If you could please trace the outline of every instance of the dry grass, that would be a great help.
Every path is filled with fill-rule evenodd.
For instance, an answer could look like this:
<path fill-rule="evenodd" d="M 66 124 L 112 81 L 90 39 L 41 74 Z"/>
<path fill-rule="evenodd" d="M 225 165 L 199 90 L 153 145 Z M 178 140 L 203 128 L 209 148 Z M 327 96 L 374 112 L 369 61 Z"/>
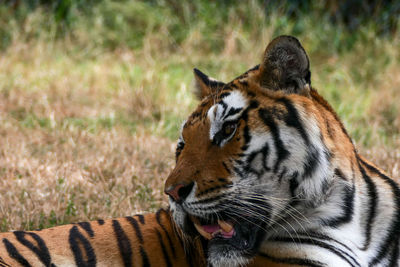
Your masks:
<path fill-rule="evenodd" d="M 0 229 L 4 231 L 10 229 L 28 229 L 97 218 L 122 216 L 140 211 L 150 211 L 160 206 L 164 197 L 162 192 L 164 180 L 173 164 L 174 142 L 158 134 L 163 123 L 162 119 L 153 119 L 155 110 L 162 112 L 164 107 L 154 107 L 163 101 L 159 98 L 153 98 L 139 87 L 132 91 L 125 80 L 110 70 L 113 66 L 121 67 L 126 56 L 116 54 L 114 60 L 108 57 L 97 59 L 97 63 L 85 67 L 86 72 L 75 68 L 83 67 L 68 57 L 62 59 L 64 64 L 57 64 L 57 59 L 51 58 L 49 52 L 42 55 L 36 51 L 32 52 L 37 56 L 30 56 L 32 49 L 39 49 L 35 46 L 28 49 L 13 48 L 7 51 L 0 62 L 0 73 L 2 73 L 2 89 L 0 93 L 0 203 Z M 140 83 L 144 86 L 148 86 L 151 75 Z M 110 90 L 109 86 L 114 83 L 117 88 Z M 151 126 L 146 127 L 146 119 Z"/>
<path fill-rule="evenodd" d="M 163 182 L 174 164 L 174 147 L 180 123 L 196 104 L 191 95 L 192 68 L 196 66 L 219 79 L 227 81 L 256 64 L 267 42 L 273 37 L 278 26 L 273 24 L 264 28 L 245 29 L 239 18 L 232 15 L 231 24 L 223 27 L 220 32 L 204 37 L 203 28 L 192 29 L 183 41 L 170 50 L 161 40 L 168 33 L 148 33 L 143 40 L 143 49 L 132 50 L 122 47 L 113 50 L 103 49 L 93 46 L 91 51 L 78 49 L 69 38 L 56 43 L 40 40 L 30 42 L 17 36 L 12 45 L 0 53 L 0 230 L 37 228 L 83 220 L 129 215 L 137 212 L 154 210 L 164 202 Z M 356 44 L 353 50 L 340 54 L 330 51 L 329 43 L 325 48 L 319 29 L 299 36 L 310 55 L 314 84 L 339 113 L 362 153 L 394 177 L 400 177 L 400 78 L 399 36 L 391 40 L 378 39 L 372 36 Z M 220 40 L 222 48 L 215 51 L 208 40 Z M 314 28 L 313 21 L 305 21 L 305 28 Z M 265 16 L 261 12 L 253 15 L 260 17 Z"/>
<path fill-rule="evenodd" d="M 25 228 L 40 227 L 80 220 L 85 220 L 97 218 L 122 216 L 144 210 L 149 211 L 153 210 L 160 205 L 163 198 L 163 182 L 172 165 L 173 146 L 171 141 L 164 138 L 141 134 L 130 135 L 117 128 L 110 131 L 100 131 L 95 134 L 77 128 L 59 129 L 50 132 L 39 129 L 25 129 L 15 123 L 9 122 L 2 124 L 0 144 L 0 174 L 2 178 L 0 184 L 1 217 L 3 218 L 3 231 L 10 225 L 14 228 Z"/>

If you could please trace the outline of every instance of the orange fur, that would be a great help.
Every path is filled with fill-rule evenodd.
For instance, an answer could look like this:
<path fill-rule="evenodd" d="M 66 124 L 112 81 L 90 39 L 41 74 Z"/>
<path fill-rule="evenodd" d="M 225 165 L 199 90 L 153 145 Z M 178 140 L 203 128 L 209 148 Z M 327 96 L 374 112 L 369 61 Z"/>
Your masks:
<path fill-rule="evenodd" d="M 83 237 L 92 247 L 95 258 L 96 266 L 124 266 L 124 259 L 120 249 L 122 245 L 129 255 L 124 258 L 134 266 L 145 266 L 143 261 L 146 257 L 150 266 L 167 266 L 168 261 L 174 266 L 199 266 L 204 265 L 202 250 L 198 243 L 188 243 L 185 251 L 180 234 L 176 231 L 168 211 L 161 210 L 157 213 L 150 213 L 143 216 L 143 224 L 138 216 L 105 220 L 103 225 L 96 221 L 92 221 L 85 225 L 81 223 L 59 226 L 39 231 L 24 231 L 26 242 L 33 244 L 34 250 L 28 247 L 12 232 L 0 234 L 0 256 L 3 264 L 0 260 L 0 266 L 23 266 L 17 259 L 17 253 L 33 266 L 43 266 L 43 262 L 38 256 L 45 258 L 46 254 L 32 234 L 41 239 L 49 252 L 50 262 L 56 266 L 70 266 L 77 265 L 72 248 L 71 239 L 73 229 Z M 86 262 L 89 257 L 84 248 L 84 243 L 75 238 Z M 6 248 L 5 243 L 12 244 L 16 249 L 16 253 L 10 253 L 10 249 Z M 117 224 L 125 235 L 125 239 L 116 233 Z M 130 221 L 135 221 L 141 234 L 141 239 L 137 232 Z M 119 245 L 118 240 L 124 243 Z M 159 223 L 156 217 L 159 216 Z M 146 256 L 142 257 L 144 252 Z"/>

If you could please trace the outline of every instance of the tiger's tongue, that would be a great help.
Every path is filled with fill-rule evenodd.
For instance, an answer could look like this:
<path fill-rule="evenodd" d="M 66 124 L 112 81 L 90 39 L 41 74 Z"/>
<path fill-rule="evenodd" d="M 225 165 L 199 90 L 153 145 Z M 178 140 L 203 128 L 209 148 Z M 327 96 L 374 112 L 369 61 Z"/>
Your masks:
<path fill-rule="evenodd" d="M 203 225 L 201 226 L 205 231 L 209 233 L 213 233 L 219 230 L 220 229 L 222 228 L 217 224 L 212 224 L 214 225 Z"/>
<path fill-rule="evenodd" d="M 196 217 L 191 217 L 192 220 L 196 229 L 199 233 L 201 235 L 208 240 L 218 236 L 222 236 L 224 238 L 232 238 L 235 233 L 235 231 L 232 223 L 220 220 L 219 219 L 217 224 L 206 224 L 202 225 Z"/>
<path fill-rule="evenodd" d="M 224 237 L 225 238 L 230 238 L 232 237 L 234 233 L 234 229 L 233 228 L 228 232 L 224 232 L 220 225 L 216 224 L 211 224 L 213 225 L 201 225 L 201 228 L 208 233 L 212 234 L 217 233 L 218 233 Z"/>

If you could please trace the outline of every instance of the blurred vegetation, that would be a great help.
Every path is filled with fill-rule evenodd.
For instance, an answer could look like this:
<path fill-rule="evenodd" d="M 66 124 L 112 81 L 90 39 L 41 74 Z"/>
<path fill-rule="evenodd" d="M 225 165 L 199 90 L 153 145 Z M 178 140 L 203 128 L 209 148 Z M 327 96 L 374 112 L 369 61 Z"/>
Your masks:
<path fill-rule="evenodd" d="M 399 175 L 400 141 L 400 13 L 400 1 L 381 0 L 319 1 L 306 0 L 274 1 L 245 1 L 113 0 L 0 0 L 0 177 L 0 230 L 45 227 L 81 220 L 121 216 L 158 207 L 163 199 L 163 182 L 174 162 L 173 152 L 180 125 L 197 103 L 191 93 L 192 69 L 196 67 L 221 80 L 228 81 L 257 64 L 268 42 L 277 35 L 288 34 L 294 35 L 301 41 L 310 57 L 313 85 L 334 107 L 359 147 L 393 175 Z"/>
<path fill-rule="evenodd" d="M 358 0 L 344 1 L 315 1 L 309 0 L 269 1 L 265 0 L 241 1 L 206 1 L 152 0 L 148 1 L 100 0 L 36 0 L 32 1 L 14 0 L 0 4 L 0 51 L 6 52 L 13 46 L 23 43 L 31 47 L 43 43 L 46 50 L 55 58 L 46 63 L 52 68 L 54 63 L 63 68 L 65 61 L 72 60 L 75 68 L 88 72 L 95 67 L 102 55 L 111 55 L 125 51 L 132 51 L 138 58 L 131 64 L 112 62 L 110 71 L 120 78 L 127 79 L 132 90 L 143 88 L 154 110 L 145 116 L 133 116 L 119 112 L 116 120 L 83 118 L 79 120 L 69 119 L 71 123 L 87 125 L 105 125 L 123 124 L 134 130 L 138 120 L 157 129 L 162 121 L 161 134 L 175 138 L 182 111 L 187 111 L 195 104 L 191 99 L 182 110 L 167 102 L 181 97 L 178 89 L 187 86 L 191 79 L 191 68 L 198 65 L 219 78 L 231 79 L 259 61 L 243 61 L 251 53 L 259 55 L 269 39 L 277 35 L 286 34 L 295 35 L 301 40 L 310 56 L 313 67 L 314 82 L 342 116 L 357 140 L 361 140 L 364 145 L 369 145 L 372 134 L 362 134 L 359 125 L 366 126 L 365 116 L 371 106 L 372 93 L 384 78 L 381 74 L 388 68 L 398 72 L 400 1 L 383 0 L 365 1 Z M 389 117 L 379 135 L 391 136 L 399 134 L 397 127 L 399 110 L 396 105 L 389 103 L 390 108 L 374 115 Z M 48 125 L 49 119 L 39 117 L 34 113 L 23 119 L 25 125 Z M 149 67 L 156 73 L 153 85 L 145 84 L 149 73 Z M 107 80 L 106 87 L 115 88 L 119 86 L 117 82 Z M 351 127 L 356 122 L 357 127 Z"/>
<path fill-rule="evenodd" d="M 219 1 L 139 0 L 132 1 L 122 0 L 9 0 L 2 4 L 0 9 L 2 42 L 1 47 L 5 48 L 11 44 L 16 35 L 25 35 L 26 41 L 38 38 L 50 39 L 70 37 L 74 39 L 75 43 L 84 47 L 88 45 L 88 40 L 104 48 L 114 49 L 119 46 L 123 46 L 135 49 L 142 47 L 144 37 L 150 33 L 157 33 L 158 37 L 170 48 L 180 44 L 188 37 L 193 30 L 201 31 L 205 39 L 212 42 L 210 49 L 223 49 L 223 40 L 214 37 L 224 33 L 224 29 L 232 20 L 239 21 L 244 30 L 254 33 L 261 31 L 272 23 L 276 25 L 274 34 L 278 34 L 282 31 L 295 35 L 301 35 L 310 30 L 308 21 L 312 20 L 315 31 L 334 26 L 335 34 L 327 36 L 323 39 L 334 40 L 333 47 L 335 51 L 353 47 L 355 41 L 363 37 L 362 31 L 366 28 L 371 28 L 377 35 L 392 36 L 398 29 L 400 10 L 400 2 L 391 0 L 374 0 L 370 1 L 356 0 L 343 1 L 331 0 L 320 1 L 306 0 L 291 0 L 285 1 L 257 0 L 243 2 L 226 0 Z"/>

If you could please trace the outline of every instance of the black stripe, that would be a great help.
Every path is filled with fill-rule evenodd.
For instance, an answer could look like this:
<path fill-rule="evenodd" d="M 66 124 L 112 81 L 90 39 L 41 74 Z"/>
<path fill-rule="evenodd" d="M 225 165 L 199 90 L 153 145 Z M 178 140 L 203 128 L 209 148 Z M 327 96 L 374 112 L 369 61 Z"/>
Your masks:
<path fill-rule="evenodd" d="M 207 101 L 203 101 L 200 105 L 201 108 L 202 106 L 202 108 L 206 106 L 208 103 Z M 185 128 L 186 128 L 187 124 L 186 126 L 186 122 L 184 126 L 182 127 Z"/>
<path fill-rule="evenodd" d="M 238 88 L 238 86 L 232 82 L 229 84 L 230 89 L 231 88 L 236 88 L 234 89 Z"/>
<path fill-rule="evenodd" d="M 334 139 L 335 135 L 334 137 L 334 129 L 331 127 L 330 122 L 326 117 L 327 116 L 322 115 L 325 122 L 325 125 L 327 130 L 328 136 L 331 138 L 329 139 Z"/>
<path fill-rule="evenodd" d="M 243 164 L 243 160 L 239 159 L 237 159 L 233 161 L 237 164 L 235 165 L 239 165 L 239 166 Z"/>
<path fill-rule="evenodd" d="M 304 163 L 304 171 L 303 176 L 304 178 L 311 177 L 316 169 L 318 165 L 320 160 L 319 158 L 320 154 L 318 150 L 314 147 L 316 146 L 311 145 L 307 150 L 307 154 L 306 159 Z"/>
<path fill-rule="evenodd" d="M 16 248 L 8 239 L 4 238 L 3 237 L 3 242 L 10 257 L 14 259 L 20 264 L 25 267 L 29 267 L 31 266 L 27 260 L 20 254 Z"/>
<path fill-rule="evenodd" d="M 226 197 L 226 195 L 225 194 L 221 194 L 213 197 L 200 200 L 189 203 L 192 204 L 205 204 L 211 202 L 217 201 L 224 197 Z"/>
<path fill-rule="evenodd" d="M 84 229 L 89 235 L 90 237 L 94 237 L 94 233 L 90 223 L 88 222 L 79 222 L 78 225 Z"/>
<path fill-rule="evenodd" d="M 248 155 L 246 161 L 247 163 L 245 167 L 244 166 L 244 171 L 247 173 L 251 172 L 255 173 L 258 177 L 259 178 L 261 178 L 264 173 L 271 170 L 267 165 L 267 161 L 269 154 L 269 146 L 267 142 L 261 149 L 253 152 Z M 253 160 L 260 154 L 261 154 L 262 160 L 262 168 L 264 169 L 258 170 L 252 167 Z M 241 165 L 241 160 L 240 163 L 236 161 L 238 165 Z"/>
<path fill-rule="evenodd" d="M 300 134 L 303 139 L 306 146 L 310 144 L 309 138 L 302 124 L 302 122 L 299 115 L 297 110 L 289 99 L 285 98 L 281 98 L 277 101 L 284 104 L 286 108 L 287 112 L 287 114 L 285 114 L 285 123 L 289 126 L 295 128 Z"/>
<path fill-rule="evenodd" d="M 242 170 L 239 168 L 235 166 L 234 165 L 233 169 L 236 175 L 243 178 L 246 177 Z"/>
<path fill-rule="evenodd" d="M 209 188 L 203 191 L 198 193 L 197 196 L 198 197 L 202 196 L 206 194 L 208 194 L 215 191 L 226 188 L 231 188 L 232 186 L 232 184 L 230 183 L 226 184 L 224 184 Z"/>
<path fill-rule="evenodd" d="M 239 83 L 244 86 L 247 87 L 248 86 L 248 82 L 244 80 L 239 80 Z"/>
<path fill-rule="evenodd" d="M 335 239 L 334 239 L 327 235 L 315 232 L 309 232 L 305 233 L 299 232 L 298 235 L 303 235 L 307 237 L 309 237 L 321 239 L 327 241 L 333 242 L 342 246 L 347 250 L 353 254 L 354 256 L 354 253 L 352 249 L 345 244 Z"/>
<path fill-rule="evenodd" d="M 243 133 L 242 135 L 244 139 L 244 143 L 242 147 L 241 148 L 242 150 L 246 150 L 248 146 L 248 144 L 251 140 L 251 137 L 249 127 L 247 123 L 248 121 L 248 112 L 250 111 L 251 107 L 250 105 L 249 107 L 244 110 L 241 116 L 241 119 L 245 124 L 243 128 Z M 241 121 L 239 121 L 239 128 Z"/>
<path fill-rule="evenodd" d="M 138 214 L 134 216 L 138 217 L 139 221 L 141 224 L 145 224 L 145 218 L 142 214 Z"/>
<path fill-rule="evenodd" d="M 98 219 L 97 221 L 99 225 L 104 225 L 105 221 L 102 219 Z"/>
<path fill-rule="evenodd" d="M 268 143 L 266 143 L 262 149 L 261 149 L 263 157 L 263 166 L 266 171 L 269 171 L 270 169 L 267 164 L 267 162 L 269 155 L 269 151 L 270 151 Z"/>
<path fill-rule="evenodd" d="M 143 236 L 137 221 L 132 217 L 126 217 L 126 220 L 131 224 L 135 231 L 137 237 L 141 245 L 142 243 L 143 245 Z"/>
<path fill-rule="evenodd" d="M 398 266 L 399 254 L 399 240 L 394 240 L 393 249 L 392 251 L 392 255 L 389 262 L 390 262 L 389 266 L 392 267 L 396 267 Z"/>
<path fill-rule="evenodd" d="M 249 105 L 247 109 L 246 110 L 247 114 L 250 110 L 258 108 L 259 104 L 259 103 L 258 101 L 253 99 L 254 100 L 251 100 Z"/>
<path fill-rule="evenodd" d="M 175 250 L 174 245 L 170 236 L 167 230 L 163 224 L 162 225 L 161 218 L 161 212 L 166 212 L 162 209 L 159 209 L 156 213 L 156 220 L 157 222 L 163 230 L 166 236 L 174 258 L 176 258 L 176 254 Z"/>
<path fill-rule="evenodd" d="M 229 168 L 227 166 L 225 162 L 222 162 L 222 164 L 224 168 L 227 172 L 229 174 L 231 174 L 231 172 Z"/>
<path fill-rule="evenodd" d="M 94 252 L 94 250 L 90 243 L 79 231 L 77 226 L 76 225 L 71 228 L 69 235 L 69 240 L 70 248 L 72 251 L 74 255 L 75 263 L 77 266 L 88 267 L 92 267 L 96 266 L 97 260 L 96 261 L 96 256 Z M 85 258 L 82 253 L 85 252 Z M 81 250 L 82 247 L 84 251 Z"/>
<path fill-rule="evenodd" d="M 268 110 L 264 109 L 260 109 L 259 111 L 259 115 L 262 120 L 263 120 L 264 124 L 268 126 L 273 137 L 276 149 L 277 155 L 277 159 L 274 167 L 274 171 L 275 173 L 278 171 L 280 163 L 284 160 L 289 157 L 290 153 L 286 149 L 283 144 L 282 139 L 281 141 L 279 130 L 274 119 L 268 111 Z"/>
<path fill-rule="evenodd" d="M 298 172 L 294 172 L 292 176 L 289 180 L 289 188 L 291 196 L 293 199 L 297 197 L 296 196 L 295 192 L 299 185 L 299 184 L 298 180 L 297 182 Z"/>
<path fill-rule="evenodd" d="M 304 166 L 304 177 L 311 177 L 315 170 L 319 162 L 319 158 L 320 154 L 318 150 L 314 146 L 310 146 L 310 141 L 306 131 L 302 123 L 302 121 L 297 110 L 293 104 L 289 99 L 285 98 L 281 98 L 277 101 L 284 104 L 287 111 L 284 117 L 284 119 L 287 125 L 296 129 L 300 134 L 306 146 L 310 148 L 307 149 L 307 155 L 306 160 Z"/>
<path fill-rule="evenodd" d="M 280 258 L 274 257 L 270 255 L 263 253 L 258 253 L 258 255 L 266 258 L 274 262 L 279 263 L 285 264 L 296 265 L 312 267 L 320 267 L 327 266 L 321 262 L 308 259 L 294 258 Z"/>
<path fill-rule="evenodd" d="M 354 211 L 354 204 L 355 188 L 354 184 L 350 187 L 351 186 L 346 186 L 343 191 L 345 195 L 344 198 L 344 202 L 342 206 L 343 208 L 343 214 L 337 217 L 321 221 L 326 226 L 332 227 L 336 228 L 343 224 L 350 222 L 352 220 Z M 344 175 L 342 171 L 336 167 L 335 172 L 336 176 L 340 177 L 343 180 L 347 181 L 347 179 Z"/>
<path fill-rule="evenodd" d="M 258 101 L 254 100 L 253 99 L 250 103 L 250 104 L 243 112 L 241 116 L 241 119 L 246 123 L 243 129 L 243 135 L 245 143 L 244 144 L 241 148 L 241 150 L 245 150 L 248 148 L 248 144 L 251 140 L 251 137 L 248 125 L 247 126 L 248 119 L 248 115 L 249 111 L 258 107 L 259 105 Z"/>
<path fill-rule="evenodd" d="M 140 252 L 142 260 L 143 266 L 150 266 L 149 260 L 146 252 L 143 247 L 143 244 L 144 242 L 142 233 L 138 223 L 133 217 L 126 217 L 127 221 L 131 224 L 135 232 L 136 236 L 139 241 L 140 245 Z M 144 222 L 144 216 L 143 218 L 143 224 Z"/>
<path fill-rule="evenodd" d="M 278 175 L 278 181 L 280 184 L 283 178 L 284 177 L 285 177 L 287 172 L 287 168 L 285 167 L 283 167 L 282 170 Z"/>
<path fill-rule="evenodd" d="M 222 118 L 224 115 L 227 111 L 228 106 L 224 101 L 221 101 L 217 103 L 222 106 L 223 109 Z"/>
<path fill-rule="evenodd" d="M 45 243 L 42 238 L 36 234 L 31 232 L 18 231 L 14 231 L 16 232 L 13 232 L 17 240 L 22 244 L 32 251 L 40 260 L 45 266 L 53 266 L 51 263 L 51 259 L 49 251 Z M 26 235 L 28 235 L 33 239 L 36 241 L 37 245 L 35 245 L 30 241 L 25 238 Z"/>
<path fill-rule="evenodd" d="M 245 92 L 247 93 L 248 97 L 252 98 L 256 97 L 256 94 L 253 92 L 249 91 Z"/>
<path fill-rule="evenodd" d="M 192 113 L 189 119 L 189 120 L 193 120 L 194 119 L 202 116 L 202 113 L 197 111 L 193 112 L 195 113 Z"/>
<path fill-rule="evenodd" d="M 182 248 L 185 250 L 185 244 L 183 239 L 182 238 L 181 234 L 177 233 L 176 232 L 176 236 Z"/>
<path fill-rule="evenodd" d="M 371 265 L 375 265 L 381 261 L 383 257 L 387 252 L 387 248 L 389 247 L 392 242 L 399 243 L 400 233 L 400 190 L 398 184 L 390 178 L 378 170 L 378 169 L 364 161 L 363 159 L 359 158 L 359 159 L 370 171 L 375 173 L 391 187 L 395 198 L 394 200 L 396 204 L 394 215 L 391 225 L 383 242 L 378 251 L 378 253 L 371 262 Z M 397 266 L 397 257 L 396 260 L 390 262 L 390 266 Z M 398 248 L 396 252 L 398 254 Z M 398 244 L 395 245 L 398 246 Z"/>
<path fill-rule="evenodd" d="M 348 180 L 343 173 L 339 168 L 335 168 L 334 171 L 335 175 L 339 178 L 344 181 L 348 181 Z"/>
<path fill-rule="evenodd" d="M 208 86 L 212 88 L 219 89 L 219 90 L 223 90 L 224 86 L 225 88 L 225 83 L 213 80 L 209 80 Z"/>
<path fill-rule="evenodd" d="M 225 98 L 225 97 L 230 95 L 232 93 L 229 91 L 225 91 L 227 92 L 221 93 L 219 97 L 221 98 L 219 99 Z"/>
<path fill-rule="evenodd" d="M 261 177 L 262 171 L 263 170 L 258 170 L 252 167 L 253 160 L 260 154 L 261 154 L 261 151 L 259 150 L 257 151 L 255 151 L 249 154 L 246 161 L 247 163 L 243 168 L 244 172 L 248 174 L 251 173 L 253 173 L 257 175 L 258 179 Z M 243 162 L 239 160 L 236 160 L 237 165 L 241 165 Z"/>
<path fill-rule="evenodd" d="M 132 266 L 132 250 L 131 246 L 130 241 L 120 224 L 117 220 L 112 220 L 112 224 L 118 244 L 119 250 L 121 254 L 124 264 L 124 266 L 129 267 L 127 266 Z"/>
<path fill-rule="evenodd" d="M 144 246 L 140 246 L 140 252 L 142 259 L 142 266 L 145 267 L 150 267 L 150 264 L 149 259 L 143 247 Z"/>
<path fill-rule="evenodd" d="M 354 257 L 345 251 L 322 241 L 310 238 L 304 238 L 296 237 L 295 240 L 296 243 L 311 245 L 318 246 L 325 249 L 329 250 L 329 251 L 338 256 L 348 263 L 349 265 L 353 267 L 357 266 L 361 266 Z M 293 238 L 281 237 L 277 237 L 279 238 L 274 238 L 274 241 L 293 243 Z"/>
<path fill-rule="evenodd" d="M 166 249 L 166 248 L 162 239 L 162 237 L 159 231 L 156 228 L 156 232 L 159 240 L 159 243 L 163 253 L 165 262 L 168 267 L 172 267 L 172 265 Z"/>
<path fill-rule="evenodd" d="M 368 212 L 367 215 L 368 215 L 365 232 L 366 238 L 365 242 L 363 246 L 362 250 L 367 250 L 370 244 L 371 238 L 371 234 L 372 224 L 373 224 L 376 213 L 378 198 L 377 192 L 376 190 L 376 186 L 372 180 L 367 174 L 364 168 L 361 166 L 359 157 L 357 155 L 357 161 L 359 169 L 366 184 L 368 193 L 367 194 L 369 198 L 368 208 Z"/>
<path fill-rule="evenodd" d="M 321 190 L 322 195 L 325 195 L 329 188 L 331 188 L 331 181 L 327 179 L 323 179 L 322 181 Z"/>
<path fill-rule="evenodd" d="M 10 267 L 10 265 L 6 263 L 2 257 L 0 257 L 0 266 L 3 267 Z"/>
<path fill-rule="evenodd" d="M 237 108 L 231 107 L 227 113 L 227 115 L 226 113 L 223 117 L 223 119 L 226 119 L 227 117 L 232 116 L 238 113 L 244 109 L 242 108 Z"/>

